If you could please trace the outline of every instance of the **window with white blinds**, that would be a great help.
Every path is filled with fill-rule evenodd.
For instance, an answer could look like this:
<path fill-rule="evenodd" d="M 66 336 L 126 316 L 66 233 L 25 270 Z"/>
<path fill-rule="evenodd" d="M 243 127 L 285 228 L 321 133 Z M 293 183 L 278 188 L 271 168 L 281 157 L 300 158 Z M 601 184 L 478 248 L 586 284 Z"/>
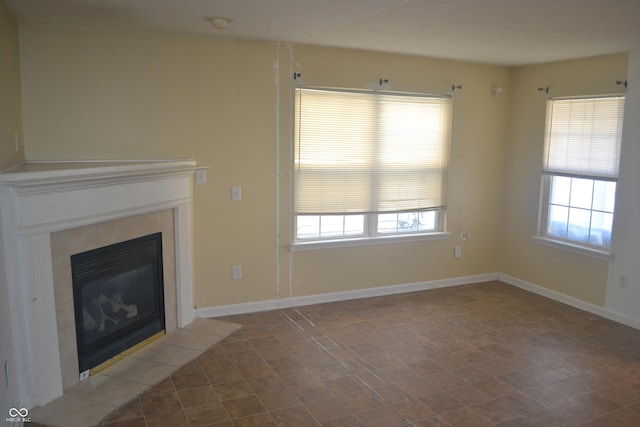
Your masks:
<path fill-rule="evenodd" d="M 617 178 L 620 152 L 624 105 L 624 97 L 620 96 L 611 97 L 564 99 L 548 99 L 547 104 L 547 126 L 545 140 L 544 171 L 551 173 L 562 173 L 592 177 L 609 178 Z"/>
<path fill-rule="evenodd" d="M 543 195 L 541 209 L 540 236 L 552 239 L 599 249 L 609 249 L 613 222 L 624 110 L 624 96 L 607 96 L 594 98 L 548 99 L 547 104 L 545 143 L 543 166 Z"/>
<path fill-rule="evenodd" d="M 364 218 L 363 234 L 376 233 L 377 214 L 404 212 L 421 212 L 444 209 L 445 203 L 444 191 L 448 154 L 451 99 L 447 97 L 321 89 L 297 88 L 296 92 L 294 165 L 295 171 L 295 214 L 308 216 L 351 215 Z"/>

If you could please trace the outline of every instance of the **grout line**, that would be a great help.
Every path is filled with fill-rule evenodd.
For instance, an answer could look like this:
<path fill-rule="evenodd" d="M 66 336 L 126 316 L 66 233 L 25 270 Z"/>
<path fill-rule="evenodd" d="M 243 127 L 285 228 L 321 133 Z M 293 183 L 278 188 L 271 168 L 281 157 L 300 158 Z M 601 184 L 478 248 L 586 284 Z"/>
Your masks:
<path fill-rule="evenodd" d="M 372 392 L 381 399 L 381 403 L 384 403 L 385 399 L 377 392 L 363 379 L 352 369 L 341 361 L 337 359 L 333 353 L 332 353 L 314 337 L 294 320 L 284 312 L 281 313 L 296 326 L 307 334 L 313 342 L 314 342 L 318 345 L 333 358 L 336 362 L 342 366 L 355 377 L 361 382 Z M 383 382 L 381 378 L 367 367 L 365 362 L 360 361 L 370 373 Z M 325 334 L 322 338 L 330 338 Z M 356 353 L 356 356 L 359 360 L 360 356 Z M 302 316 L 306 319 L 306 316 Z M 331 341 L 335 343 L 332 339 Z"/>
<path fill-rule="evenodd" d="M 296 312 L 308 322 L 314 328 L 316 328 L 316 325 L 307 317 L 297 308 L 295 308 L 294 311 Z"/>
<path fill-rule="evenodd" d="M 142 407 L 141 395 L 154 386 L 168 378 L 172 383 L 174 391 L 182 409 L 183 414 L 187 420 L 190 426 L 191 425 L 182 402 L 173 382 L 170 377 L 182 367 L 195 360 L 232 333 L 239 328 L 229 331 L 225 337 L 221 337 L 217 335 L 210 334 L 183 328 L 189 332 L 194 332 L 220 338 L 205 349 L 196 349 L 189 347 L 185 347 L 163 342 L 162 341 L 168 334 L 158 340 L 157 344 L 177 348 L 183 348 L 199 352 L 199 354 L 183 363 L 178 366 L 138 357 L 133 357 L 136 353 L 126 356 L 138 360 L 160 364 L 173 368 L 169 374 L 153 384 L 149 385 L 127 380 L 119 377 L 104 375 L 109 378 L 116 378 L 137 384 L 146 385 L 145 389 L 130 399 L 117 406 L 111 411 L 106 414 L 102 417 L 99 425 L 104 426 L 106 418 L 122 407 L 128 404 L 135 399 L 139 399 Z M 143 412 L 143 416 L 146 426 L 150 427 L 147 419 L 147 415 L 142 406 Z M 213 388 L 207 376 L 205 375 L 210 386 Z M 176 329 L 177 332 L 182 329 Z"/>

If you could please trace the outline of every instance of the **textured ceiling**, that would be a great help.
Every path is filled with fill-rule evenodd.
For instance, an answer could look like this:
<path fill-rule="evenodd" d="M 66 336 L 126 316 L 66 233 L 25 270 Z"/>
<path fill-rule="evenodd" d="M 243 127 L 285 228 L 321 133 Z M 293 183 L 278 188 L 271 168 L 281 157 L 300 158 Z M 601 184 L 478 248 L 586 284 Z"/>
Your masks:
<path fill-rule="evenodd" d="M 520 65 L 630 51 L 640 49 L 640 0 L 4 0 L 19 21 L 134 30 L 184 33 L 353 48 L 508 65 Z M 204 18 L 213 15 L 230 17 L 235 20 L 224 31 L 214 30 Z"/>

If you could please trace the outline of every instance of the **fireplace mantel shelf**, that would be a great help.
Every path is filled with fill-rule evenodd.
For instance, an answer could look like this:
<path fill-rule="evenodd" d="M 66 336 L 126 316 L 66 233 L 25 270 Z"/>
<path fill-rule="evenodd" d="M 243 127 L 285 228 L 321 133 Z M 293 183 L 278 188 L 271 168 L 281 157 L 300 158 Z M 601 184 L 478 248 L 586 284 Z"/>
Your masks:
<path fill-rule="evenodd" d="M 86 187 L 121 181 L 146 180 L 174 174 L 191 173 L 196 169 L 204 169 L 208 166 L 196 166 L 195 161 L 188 159 L 172 160 L 138 161 L 80 161 L 42 162 L 36 161 L 28 162 L 0 173 L 0 184 L 13 187 L 19 192 L 42 191 L 54 191 L 58 189 L 67 189 L 75 187 Z"/>

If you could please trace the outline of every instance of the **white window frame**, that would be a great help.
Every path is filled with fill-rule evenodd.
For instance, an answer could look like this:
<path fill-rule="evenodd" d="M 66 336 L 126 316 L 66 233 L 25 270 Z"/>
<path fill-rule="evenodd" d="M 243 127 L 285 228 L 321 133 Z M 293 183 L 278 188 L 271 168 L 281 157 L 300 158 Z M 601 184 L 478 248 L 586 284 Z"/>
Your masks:
<path fill-rule="evenodd" d="M 445 117 L 446 125 L 443 135 L 442 147 L 444 159 L 441 167 L 442 185 L 440 196 L 442 200 L 442 206 L 420 208 L 413 210 L 386 211 L 380 212 L 356 212 L 355 214 L 364 216 L 362 233 L 352 234 L 344 232 L 340 235 L 329 235 L 323 236 L 319 231 L 317 235 L 308 237 L 298 237 L 298 227 L 299 217 L 306 215 L 297 211 L 296 207 L 297 203 L 295 189 L 293 193 L 293 231 L 294 241 L 291 247 L 292 250 L 303 250 L 311 248 L 344 246 L 363 245 L 391 242 L 395 243 L 404 241 L 442 239 L 448 238 L 449 233 L 445 232 L 446 198 L 446 181 L 451 128 L 451 97 L 421 94 L 394 93 L 385 91 L 382 95 L 403 97 L 412 96 L 423 98 L 443 99 L 447 100 Z M 433 212 L 435 217 L 432 227 L 428 227 L 424 230 L 416 229 L 421 226 L 414 220 L 411 225 L 404 227 L 398 227 L 394 230 L 381 231 L 378 221 L 380 214 L 419 214 L 427 211 L 426 216 L 430 216 L 428 212 Z M 375 96 L 381 94 L 377 92 L 340 89 L 312 88 L 298 88 L 298 90 L 314 90 L 364 94 Z M 294 138 L 294 159 L 293 163 L 294 171 L 293 186 L 296 186 L 296 162 L 297 134 Z M 313 213 L 307 215 L 331 216 L 332 214 Z M 347 215 L 350 213 L 344 212 L 332 215 Z M 296 98 L 296 115 L 298 106 Z"/>
<path fill-rule="evenodd" d="M 611 259 L 611 239 L 613 218 L 615 214 L 614 202 L 608 203 L 607 209 L 596 205 L 593 197 L 596 185 L 609 187 L 607 194 L 615 199 L 615 188 L 611 191 L 611 183 L 617 186 L 624 103 L 624 95 L 605 95 L 601 96 L 562 98 L 548 98 L 545 129 L 545 156 L 543 160 L 538 230 L 534 240 L 538 243 L 604 259 Z M 605 122 L 608 135 L 601 137 L 595 137 L 600 134 L 593 128 L 575 127 L 566 123 L 571 115 L 557 116 L 551 111 L 555 103 L 567 106 L 571 103 L 586 105 L 590 102 L 603 104 L 602 109 L 611 99 L 615 103 L 619 103 L 615 114 L 606 121 L 597 124 L 601 126 Z M 581 184 L 592 183 L 589 207 L 573 205 L 572 197 L 561 203 L 552 201 L 552 185 L 555 179 L 570 183 L 569 194 Z M 570 218 L 572 211 L 589 212 L 589 224 L 585 241 L 571 231 L 572 225 Z M 567 210 L 566 231 L 559 233 L 552 232 L 552 226 L 549 222 L 551 205 Z M 611 226 L 605 232 L 601 243 L 593 243 L 598 234 L 594 230 L 594 214 L 609 217 Z M 576 147 L 589 147 L 585 151 L 590 153 L 602 148 L 604 140 L 607 144 L 607 149 L 598 156 L 581 154 Z M 580 144 L 562 144 L 564 140 L 569 138 L 584 139 Z M 554 126 L 553 120 L 565 120 L 562 125 Z M 566 156 L 558 154 L 561 143 Z M 579 226 L 573 223 L 574 229 Z M 572 132 L 581 136 L 573 136 Z M 602 234 L 603 229 L 597 229 Z M 584 227 L 579 231 L 584 232 Z"/>

